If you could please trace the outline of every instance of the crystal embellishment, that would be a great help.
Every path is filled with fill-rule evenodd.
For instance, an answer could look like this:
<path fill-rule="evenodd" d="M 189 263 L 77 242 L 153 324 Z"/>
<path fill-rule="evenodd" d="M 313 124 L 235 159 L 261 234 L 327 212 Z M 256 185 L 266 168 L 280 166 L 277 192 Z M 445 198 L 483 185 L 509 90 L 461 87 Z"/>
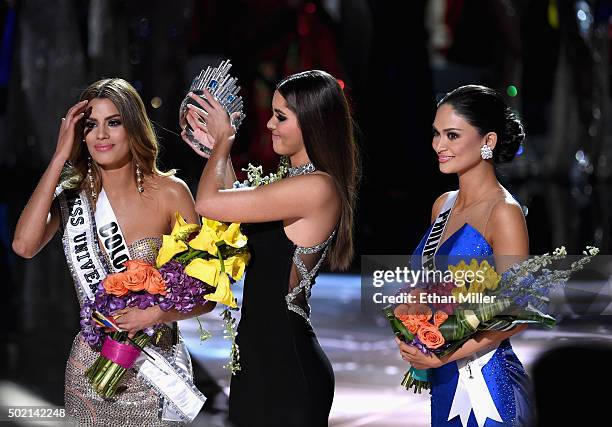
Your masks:
<path fill-rule="evenodd" d="M 316 170 L 315 166 L 311 163 L 307 163 L 302 165 L 288 168 L 288 176 L 290 177 L 309 174 L 314 172 Z"/>
<path fill-rule="evenodd" d="M 237 129 L 242 122 L 245 116 L 242 112 L 244 106 L 242 97 L 238 95 L 240 88 L 237 84 L 237 78 L 231 77 L 228 73 L 232 66 L 229 60 L 221 62 L 218 67 L 208 67 L 195 77 L 190 87 L 189 91 L 200 96 L 206 101 L 204 95 L 204 89 L 207 89 L 224 108 L 230 114 L 238 112 L 240 113 L 239 117 L 235 118 L 232 123 Z M 186 96 L 182 102 L 179 111 L 179 123 L 180 127 L 188 132 L 192 131 L 185 118 L 187 111 L 187 104 L 195 104 L 194 100 Z"/>

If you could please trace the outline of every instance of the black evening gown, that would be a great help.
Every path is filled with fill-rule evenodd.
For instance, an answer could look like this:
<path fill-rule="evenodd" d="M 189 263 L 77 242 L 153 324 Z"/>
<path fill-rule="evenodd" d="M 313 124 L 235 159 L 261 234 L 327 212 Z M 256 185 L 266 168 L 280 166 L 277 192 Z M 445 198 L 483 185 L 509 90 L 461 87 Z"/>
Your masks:
<path fill-rule="evenodd" d="M 310 309 L 307 302 L 311 285 L 324 258 L 333 234 L 326 242 L 311 248 L 296 247 L 285 234 L 282 221 L 245 225 L 252 257 L 245 280 L 241 320 L 238 327 L 237 342 L 239 346 L 241 370 L 232 377 L 229 404 L 230 421 L 237 427 L 320 427 L 327 426 L 334 393 L 334 374 L 330 363 L 320 346 L 308 319 Z M 286 297 L 292 290 L 295 298 Z M 289 305 L 287 299 L 293 300 Z"/>

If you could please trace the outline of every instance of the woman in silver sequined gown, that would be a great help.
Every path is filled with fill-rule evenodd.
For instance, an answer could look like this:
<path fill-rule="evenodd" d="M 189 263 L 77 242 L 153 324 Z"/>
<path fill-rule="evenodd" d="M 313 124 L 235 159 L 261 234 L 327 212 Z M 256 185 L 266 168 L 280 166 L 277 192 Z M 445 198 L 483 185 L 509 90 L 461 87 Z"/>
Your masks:
<path fill-rule="evenodd" d="M 30 258 L 40 251 L 58 230 L 64 233 L 70 213 L 65 207 L 66 193 L 77 192 L 86 195 L 93 207 L 103 187 L 107 195 L 124 236 L 131 258 L 153 263 L 161 243 L 161 234 L 170 234 L 177 210 L 188 222 L 197 223 L 199 219 L 194 209 L 194 201 L 186 185 L 171 173 L 162 172 L 156 167 L 158 144 L 140 96 L 129 83 L 121 79 L 106 79 L 94 83 L 82 93 L 80 102 L 73 106 L 62 120 L 55 154 L 23 212 L 18 222 L 12 247 L 18 255 Z M 74 341 L 66 369 L 65 400 L 67 414 L 79 425 L 122 426 L 156 426 L 177 424 L 163 421 L 160 417 L 163 402 L 158 393 L 141 380 L 133 369 L 126 374 L 125 390 L 112 400 L 104 400 L 93 391 L 83 373 L 99 355 L 86 344 L 79 333 Z M 215 306 L 210 304 L 183 316 L 171 310 L 165 313 L 155 306 L 144 310 L 130 309 L 116 322 L 131 335 L 146 327 L 161 323 L 165 324 L 161 339 L 156 349 L 170 361 L 184 345 L 177 330 L 177 320 L 210 311 Z M 93 242 L 106 266 L 108 262 L 99 242 Z M 81 306 L 86 298 L 79 286 L 75 286 Z M 186 365 L 191 374 L 191 365 L 187 354 Z"/>
<path fill-rule="evenodd" d="M 246 275 L 242 314 L 238 330 L 241 370 L 233 376 L 230 391 L 230 420 L 236 427 L 327 427 L 334 391 L 334 376 L 330 363 L 318 342 L 310 321 L 310 308 L 308 301 L 317 273 L 324 261 L 333 269 L 347 268 L 353 255 L 352 229 L 359 165 L 348 105 L 337 79 L 322 71 L 308 71 L 288 77 L 277 86 L 272 102 L 273 117 L 268 122 L 274 151 L 289 158 L 291 165 L 287 178 L 255 188 L 230 190 L 235 179 L 227 162 L 234 137 L 227 115 L 219 104 L 207 94 L 210 105 L 194 96 L 201 109 L 191 105 L 188 119 L 196 137 L 213 149 L 200 181 L 196 205 L 197 212 L 208 218 L 245 223 L 252 259 Z"/>

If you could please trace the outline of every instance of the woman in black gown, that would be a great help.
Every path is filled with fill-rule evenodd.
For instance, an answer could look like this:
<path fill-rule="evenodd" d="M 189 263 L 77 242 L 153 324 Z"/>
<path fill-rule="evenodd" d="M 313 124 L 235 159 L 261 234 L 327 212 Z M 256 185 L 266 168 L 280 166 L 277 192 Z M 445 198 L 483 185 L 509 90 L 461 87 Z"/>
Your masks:
<path fill-rule="evenodd" d="M 245 280 L 242 315 L 238 330 L 241 370 L 232 379 L 230 394 L 230 419 L 235 426 L 327 427 L 334 391 L 334 377 L 331 365 L 321 348 L 310 323 L 308 298 L 317 273 L 323 262 L 327 261 L 332 269 L 347 269 L 353 254 L 352 228 L 359 164 L 349 109 L 345 96 L 336 79 L 323 71 L 308 71 L 285 78 L 277 87 L 272 104 L 272 116 L 268 123 L 275 153 L 290 157 L 291 167 L 287 178 L 256 188 L 228 190 L 235 180 L 229 157 L 235 134 L 226 111 L 206 92 L 210 105 L 194 96 L 200 108 L 191 105 L 188 120 L 200 142 L 214 148 L 201 177 L 195 209 L 203 216 L 217 220 L 246 223 L 252 257 Z"/>

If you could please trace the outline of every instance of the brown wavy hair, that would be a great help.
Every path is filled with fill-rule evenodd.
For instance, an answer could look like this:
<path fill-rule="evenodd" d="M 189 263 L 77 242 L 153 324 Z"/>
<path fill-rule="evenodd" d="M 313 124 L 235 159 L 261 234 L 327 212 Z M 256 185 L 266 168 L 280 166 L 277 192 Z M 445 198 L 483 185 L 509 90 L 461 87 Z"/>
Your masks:
<path fill-rule="evenodd" d="M 127 134 L 129 149 L 131 153 L 134 170 L 137 165 L 144 176 L 151 175 L 167 176 L 175 174 L 175 170 L 164 172 L 159 169 L 157 165 L 159 150 L 159 144 L 141 97 L 131 84 L 120 78 L 110 78 L 94 82 L 81 93 L 80 101 L 99 98 L 111 100 L 119 112 L 122 122 Z M 71 166 L 64 174 L 70 183 L 66 187 L 89 188 L 89 181 L 83 178 L 87 176 L 89 152 L 83 142 L 85 121 L 80 119 L 75 128 L 75 134 L 73 146 L 69 161 Z M 101 177 L 97 166 L 93 162 L 92 167 L 92 174 L 94 178 L 94 185 L 97 195 L 101 190 Z"/>
<path fill-rule="evenodd" d="M 341 199 L 341 213 L 336 237 L 331 247 L 328 260 L 332 270 L 345 270 L 350 266 L 354 253 L 354 240 L 353 236 L 354 218 L 358 187 L 361 172 L 359 151 L 356 143 L 354 130 L 355 126 L 351 114 L 349 105 L 342 89 L 336 79 L 328 73 L 318 70 L 311 70 L 289 76 L 278 84 L 277 90 L 285 99 L 290 110 L 296 114 L 307 154 L 316 169 L 328 173 L 332 178 Z"/>

